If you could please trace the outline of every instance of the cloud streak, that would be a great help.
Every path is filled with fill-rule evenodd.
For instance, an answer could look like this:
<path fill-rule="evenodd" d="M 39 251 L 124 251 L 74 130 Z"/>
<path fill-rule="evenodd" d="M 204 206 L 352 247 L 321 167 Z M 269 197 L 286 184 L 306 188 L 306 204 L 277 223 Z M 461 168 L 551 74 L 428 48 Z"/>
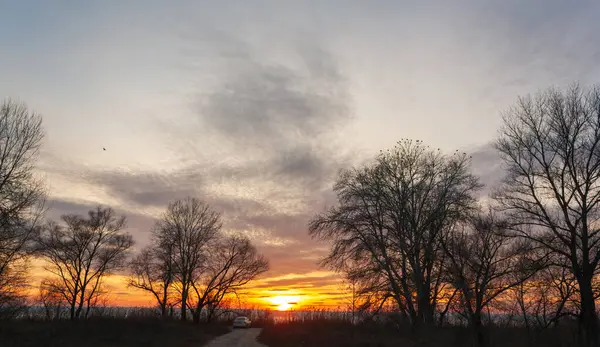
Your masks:
<path fill-rule="evenodd" d="M 196 2 L 185 0 L 173 5 L 150 1 L 142 7 L 118 2 L 101 5 L 51 5 L 38 0 L 35 14 L 26 1 L 0 7 L 0 74 L 0 94 L 18 97 L 43 114 L 48 133 L 41 170 L 49 179 L 52 203 L 52 219 L 64 212 L 84 213 L 96 203 L 108 204 L 130 217 L 130 227 L 143 245 L 147 229 L 169 202 L 189 195 L 204 199 L 224 215 L 226 231 L 247 233 L 273 262 L 271 276 L 293 272 L 311 272 L 324 251 L 307 236 L 307 223 L 313 214 L 336 201 L 330 186 L 339 168 L 347 167 L 393 145 L 400 138 L 419 139 L 449 152 L 459 147 L 473 156 L 473 170 L 489 188 L 497 184 L 503 175 L 502 166 L 489 144 L 501 122 L 500 111 L 515 101 L 516 96 L 552 85 L 560 86 L 578 79 L 583 83 L 597 82 L 600 72 L 599 2 L 585 0 L 573 4 L 555 0 L 529 1 L 436 1 L 410 4 L 394 1 L 309 1 L 293 3 L 263 0 L 249 6 L 246 2 Z M 23 30 L 24 17 L 31 25 Z"/>
<path fill-rule="evenodd" d="M 179 162 L 174 166 L 160 170 L 146 170 L 133 167 L 114 170 L 76 164 L 62 165 L 58 157 L 52 158 L 51 171 L 100 189 L 132 214 L 155 217 L 172 201 L 188 196 L 196 196 L 209 202 L 224 218 L 225 231 L 244 233 L 253 239 L 267 255 L 275 259 L 274 273 L 314 268 L 315 257 L 303 260 L 306 264 L 299 266 L 293 255 L 304 250 L 309 251 L 314 245 L 305 232 L 311 216 L 332 200 L 329 186 L 338 169 L 348 162 L 347 150 L 337 144 L 338 135 L 353 119 L 347 81 L 341 72 L 333 55 L 317 45 L 298 41 L 296 54 L 275 62 L 250 45 L 224 36 L 222 42 L 228 41 L 236 50 L 217 48 L 217 53 L 226 69 L 219 71 L 219 83 L 208 93 L 198 92 L 190 103 L 192 113 L 172 118 L 170 122 L 161 121 L 156 124 L 163 130 L 161 138 L 179 151 Z"/>

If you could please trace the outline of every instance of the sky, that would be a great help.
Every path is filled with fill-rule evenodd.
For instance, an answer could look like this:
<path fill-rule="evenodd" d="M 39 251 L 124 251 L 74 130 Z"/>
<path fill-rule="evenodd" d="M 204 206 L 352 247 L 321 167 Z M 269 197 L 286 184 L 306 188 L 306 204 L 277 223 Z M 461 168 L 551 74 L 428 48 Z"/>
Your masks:
<path fill-rule="evenodd" d="M 341 287 L 335 275 L 316 264 L 327 252 L 327 245 L 309 239 L 306 226 L 311 217 L 336 202 L 331 186 L 339 169 L 356 165 L 404 138 L 419 140 L 448 152 L 460 149 L 473 155 L 473 171 L 491 186 L 502 176 L 501 165 L 491 145 L 502 122 L 501 114 L 520 96 L 552 86 L 564 87 L 576 81 L 586 85 L 600 82 L 600 2 L 596 1 L 373 1 L 288 1 L 284 0 L 196 1 L 118 1 L 0 0 L 0 98 L 16 98 L 43 115 L 46 134 L 38 168 L 48 184 L 50 219 L 66 213 L 83 213 L 98 204 L 109 205 L 128 218 L 128 230 L 137 239 L 136 251 L 148 243 L 149 228 L 171 200 L 191 196 L 204 199 L 223 215 L 225 229 L 246 234 L 271 261 L 271 270 L 252 285 L 251 296 L 258 301 L 277 295 L 290 295 L 287 300 L 315 306 L 339 301 Z M 141 294 L 124 287 L 121 276 L 108 281 L 115 303 L 138 303 Z"/>

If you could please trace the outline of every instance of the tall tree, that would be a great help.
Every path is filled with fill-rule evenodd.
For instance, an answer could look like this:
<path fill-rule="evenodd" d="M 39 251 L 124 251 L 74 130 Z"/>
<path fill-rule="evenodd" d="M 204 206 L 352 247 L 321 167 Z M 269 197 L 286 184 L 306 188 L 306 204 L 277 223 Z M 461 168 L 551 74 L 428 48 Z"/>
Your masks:
<path fill-rule="evenodd" d="M 50 291 L 61 294 L 70 307 L 70 319 L 77 319 L 87 314 L 101 292 L 102 281 L 105 276 L 113 273 L 123 267 L 128 251 L 133 244 L 132 236 L 122 231 L 125 226 L 125 217 L 117 217 L 112 209 L 99 206 L 94 210 L 89 211 L 88 217 L 73 214 L 61 216 L 64 226 L 51 221 L 39 236 L 40 252 L 47 263 L 46 270 L 55 276 L 45 283 Z"/>
<path fill-rule="evenodd" d="M 43 214 L 43 205 L 45 198 L 45 191 L 42 183 L 34 174 L 33 170 L 44 135 L 41 116 L 34 112 L 29 111 L 25 105 L 8 99 L 4 101 L 0 107 L 0 314 L 7 313 L 14 313 L 23 301 L 22 292 L 22 286 L 26 283 L 27 260 L 33 249 L 31 244 L 38 229 L 39 223 Z"/>
<path fill-rule="evenodd" d="M 532 250 L 529 243 L 522 240 L 516 241 L 508 238 L 505 232 L 507 223 L 499 217 L 490 209 L 487 213 L 481 212 L 476 213 L 467 221 L 457 226 L 443 241 L 443 247 L 447 257 L 444 269 L 447 275 L 447 280 L 459 291 L 460 305 L 473 331 L 476 345 L 481 346 L 486 345 L 483 333 L 483 314 L 485 309 L 502 294 L 523 283 L 537 272 L 538 268 L 535 263 L 531 261 L 529 257 Z"/>
<path fill-rule="evenodd" d="M 173 240 L 166 240 L 161 237 L 159 228 L 155 228 L 151 244 L 142 250 L 130 263 L 130 269 L 131 275 L 129 281 L 129 286 L 144 290 L 150 293 L 156 300 L 163 318 L 166 318 L 168 314 L 168 308 L 175 304 L 175 299 L 173 296 L 173 287 L 175 279 L 174 248 Z"/>
<path fill-rule="evenodd" d="M 228 295 L 237 294 L 237 290 L 269 269 L 268 260 L 259 254 L 248 238 L 238 235 L 219 237 L 211 246 L 211 253 L 207 259 L 204 271 L 198 274 L 191 284 L 193 290 L 195 303 L 190 301 L 189 306 L 192 310 L 194 322 L 200 322 L 200 316 L 203 309 L 207 308 L 207 322 L 215 317 L 216 312 L 220 307 L 222 302 Z"/>
<path fill-rule="evenodd" d="M 181 310 L 181 320 L 187 320 L 187 309 L 190 291 L 196 278 L 205 271 L 206 263 L 208 258 L 210 242 L 217 238 L 222 224 L 220 214 L 212 210 L 208 204 L 196 198 L 186 198 L 169 204 L 167 210 L 158 222 L 157 227 L 158 238 L 163 242 L 172 245 L 174 273 L 176 274 L 176 280 L 180 294 Z"/>
<path fill-rule="evenodd" d="M 445 233 L 458 222 L 468 217 L 475 206 L 475 200 L 472 194 L 481 187 L 477 178 L 469 172 L 470 159 L 467 155 L 456 152 L 451 156 L 443 155 L 440 150 L 432 150 L 419 141 L 414 142 L 406 140 L 394 149 L 380 156 L 378 160 L 378 166 L 381 170 L 382 188 L 388 223 L 387 229 L 391 234 L 394 246 L 401 252 L 408 269 L 404 274 L 410 274 L 409 280 L 416 293 L 416 302 L 410 306 L 416 307 L 417 321 L 432 325 L 439 295 L 442 287 L 444 254 L 441 247 Z M 412 291 L 405 293 L 406 301 L 412 299 Z"/>
<path fill-rule="evenodd" d="M 508 170 L 508 174 L 502 188 L 496 196 L 499 203 L 515 222 L 512 228 L 516 236 L 531 240 L 551 254 L 563 258 L 558 264 L 566 264 L 578 282 L 581 305 L 580 319 L 581 327 L 581 345 L 591 347 L 598 347 L 598 320 L 594 298 L 593 279 L 600 260 L 600 230 L 598 226 L 600 215 L 600 87 L 596 86 L 586 89 L 576 85 L 564 90 L 549 89 L 536 95 L 519 98 L 518 102 L 505 113 L 503 126 L 496 145 Z"/>
<path fill-rule="evenodd" d="M 403 140 L 392 150 L 381 153 L 372 164 L 362 168 L 347 170 L 341 174 L 334 187 L 338 200 L 338 206 L 314 218 L 309 227 L 311 236 L 334 242 L 330 254 L 322 263 L 337 270 L 346 270 L 350 261 L 362 270 L 354 275 L 364 274 L 363 279 L 368 281 L 371 273 L 382 273 L 389 289 L 400 310 L 407 312 L 413 324 L 423 323 L 432 324 L 441 286 L 443 253 L 441 247 L 441 242 L 449 227 L 466 217 L 474 207 L 475 201 L 471 194 L 481 187 L 476 177 L 468 172 L 469 158 L 463 154 L 445 155 L 424 145 L 419 141 Z"/>

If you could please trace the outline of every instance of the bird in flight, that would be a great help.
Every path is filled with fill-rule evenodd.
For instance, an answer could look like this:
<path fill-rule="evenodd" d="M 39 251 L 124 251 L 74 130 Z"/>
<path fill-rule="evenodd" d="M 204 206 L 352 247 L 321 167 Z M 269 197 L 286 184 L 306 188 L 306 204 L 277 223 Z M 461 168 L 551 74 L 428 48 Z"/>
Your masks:
<path fill-rule="evenodd" d="M 103 146 L 103 150 L 106 151 L 106 150 Z"/>

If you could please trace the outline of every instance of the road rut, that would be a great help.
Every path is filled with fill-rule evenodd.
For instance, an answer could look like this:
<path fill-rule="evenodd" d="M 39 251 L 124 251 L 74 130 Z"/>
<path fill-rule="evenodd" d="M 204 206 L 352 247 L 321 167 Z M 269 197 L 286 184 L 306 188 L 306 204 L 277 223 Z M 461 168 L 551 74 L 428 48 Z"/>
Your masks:
<path fill-rule="evenodd" d="M 235 329 L 231 332 L 220 336 L 211 341 L 203 347 L 266 347 L 265 345 L 260 343 L 256 341 L 257 336 L 260 334 L 261 330 L 260 328 L 252 328 L 248 329 Z"/>

